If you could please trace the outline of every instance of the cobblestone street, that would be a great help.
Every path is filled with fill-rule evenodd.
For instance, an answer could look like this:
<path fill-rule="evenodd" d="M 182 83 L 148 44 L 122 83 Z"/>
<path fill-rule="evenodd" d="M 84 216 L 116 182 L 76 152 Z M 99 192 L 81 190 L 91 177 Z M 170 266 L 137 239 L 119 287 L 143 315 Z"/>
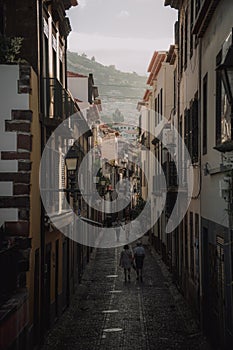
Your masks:
<path fill-rule="evenodd" d="M 149 349 L 201 349 L 205 350 L 210 349 L 205 339 L 201 334 L 183 298 L 172 283 L 166 268 L 156 254 L 147 249 L 144 267 L 144 283 L 137 282 L 135 271 L 131 271 L 131 282 L 125 283 L 123 272 L 119 265 L 120 248 L 116 249 L 97 249 L 86 269 L 84 276 L 70 307 L 63 315 L 60 320 L 46 338 L 43 350 L 57 350 L 65 349 L 92 350 L 99 349 L 103 350 L 118 349 L 128 350 L 136 349 L 140 350 Z"/>

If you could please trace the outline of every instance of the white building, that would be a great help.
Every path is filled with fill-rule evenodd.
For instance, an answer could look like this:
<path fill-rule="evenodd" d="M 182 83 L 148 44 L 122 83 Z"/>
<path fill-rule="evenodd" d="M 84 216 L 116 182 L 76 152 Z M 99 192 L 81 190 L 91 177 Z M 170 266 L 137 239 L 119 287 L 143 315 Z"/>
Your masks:
<path fill-rule="evenodd" d="M 233 56 L 232 25 L 233 2 L 228 0 L 192 0 L 179 1 L 175 0 L 166 0 L 164 5 L 169 5 L 179 11 L 179 20 L 176 32 L 179 46 L 177 81 L 177 116 L 179 120 L 180 132 L 189 150 L 194 168 L 195 182 L 191 204 L 183 222 L 179 229 L 180 234 L 178 255 L 181 266 L 179 280 L 186 296 L 192 303 L 199 316 L 203 329 L 220 348 L 231 348 L 233 339 L 232 274 L 232 193 L 231 195 L 233 150 L 232 143 L 232 121 L 231 116 L 233 107 L 231 90 L 233 86 L 232 79 L 228 79 L 227 89 L 220 72 L 223 71 L 224 66 L 232 69 Z"/>

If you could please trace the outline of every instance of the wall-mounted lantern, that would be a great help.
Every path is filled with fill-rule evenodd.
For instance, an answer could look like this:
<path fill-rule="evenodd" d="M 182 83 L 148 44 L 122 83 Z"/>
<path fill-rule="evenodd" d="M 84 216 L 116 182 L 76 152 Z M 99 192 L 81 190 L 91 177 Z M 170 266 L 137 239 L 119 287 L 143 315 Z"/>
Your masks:
<path fill-rule="evenodd" d="M 231 117 L 232 119 L 233 109 L 233 28 L 232 30 L 225 41 L 222 48 L 222 59 L 221 63 L 216 69 L 221 75 L 221 77 L 227 97 L 228 100 L 230 105 L 231 111 Z M 213 148 L 217 150 L 218 151 L 224 153 L 233 151 L 233 140 L 229 139 L 231 140 L 227 140 L 221 144 Z"/>
<path fill-rule="evenodd" d="M 218 66 L 216 70 L 220 72 L 221 74 L 222 81 L 227 95 L 228 100 L 231 106 L 233 105 L 233 32 L 233 28 L 231 32 L 228 36 L 224 44 L 223 43 L 222 53 L 223 51 L 221 64 Z"/>
<path fill-rule="evenodd" d="M 65 157 L 65 162 L 67 170 L 69 174 L 70 175 L 74 175 L 77 169 L 78 163 L 78 151 L 76 149 L 72 148 L 70 148 Z"/>

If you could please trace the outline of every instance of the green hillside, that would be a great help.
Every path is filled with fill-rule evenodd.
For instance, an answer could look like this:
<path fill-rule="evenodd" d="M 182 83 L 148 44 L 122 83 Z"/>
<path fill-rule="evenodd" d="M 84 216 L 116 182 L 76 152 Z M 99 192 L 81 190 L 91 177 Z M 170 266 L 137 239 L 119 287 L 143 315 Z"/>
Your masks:
<path fill-rule="evenodd" d="M 125 121 L 135 121 L 137 102 L 142 99 L 146 86 L 146 76 L 140 76 L 135 73 L 127 73 L 117 70 L 114 65 L 105 66 L 92 59 L 87 58 L 84 54 L 80 55 L 76 53 L 68 52 L 67 57 L 67 62 L 68 70 L 86 75 L 93 73 L 95 85 L 97 85 L 99 90 L 99 94 L 102 101 L 104 115 L 111 116 L 117 108 L 122 112 L 125 118 Z"/>

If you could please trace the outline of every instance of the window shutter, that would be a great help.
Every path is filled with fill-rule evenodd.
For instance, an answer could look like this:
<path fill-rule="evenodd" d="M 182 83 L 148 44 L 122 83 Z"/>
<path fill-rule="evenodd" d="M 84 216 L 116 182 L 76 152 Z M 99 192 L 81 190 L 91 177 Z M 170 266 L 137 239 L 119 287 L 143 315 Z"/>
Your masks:
<path fill-rule="evenodd" d="M 193 102 L 192 109 L 192 125 L 193 123 L 192 130 L 192 143 L 193 147 L 192 154 L 192 160 L 193 162 L 197 162 L 198 160 L 198 100 L 195 98 Z"/>

